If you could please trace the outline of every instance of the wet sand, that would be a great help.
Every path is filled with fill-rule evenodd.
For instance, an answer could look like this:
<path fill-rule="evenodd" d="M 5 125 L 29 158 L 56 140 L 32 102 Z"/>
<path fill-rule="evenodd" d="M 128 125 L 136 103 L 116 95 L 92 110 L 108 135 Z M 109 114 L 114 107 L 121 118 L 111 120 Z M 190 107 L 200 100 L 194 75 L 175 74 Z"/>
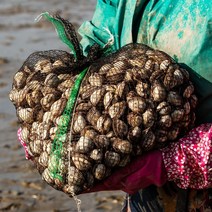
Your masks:
<path fill-rule="evenodd" d="M 59 49 L 68 51 L 67 47 L 59 40 L 52 25 L 43 20 L 35 24 L 34 19 L 41 13 L 47 11 L 51 13 L 59 12 L 61 16 L 71 21 L 77 28 L 83 21 L 91 19 L 95 6 L 96 0 L 65 0 L 61 1 L 55 0 L 1 0 L 0 3 L 0 124 L 0 203 L 0 211 L 35 212 L 54 212 L 77 211 L 75 201 L 63 193 L 55 190 L 42 181 L 40 176 L 34 168 L 31 162 L 26 160 L 24 155 L 24 151 L 17 140 L 16 132 L 18 128 L 17 120 L 14 107 L 7 97 L 12 85 L 12 78 L 15 73 L 20 67 L 26 58 L 32 53 L 39 50 Z M 81 208 L 83 212 L 93 212 L 120 211 L 124 196 L 124 192 L 102 192 L 80 195 L 78 197 L 81 201 Z"/>

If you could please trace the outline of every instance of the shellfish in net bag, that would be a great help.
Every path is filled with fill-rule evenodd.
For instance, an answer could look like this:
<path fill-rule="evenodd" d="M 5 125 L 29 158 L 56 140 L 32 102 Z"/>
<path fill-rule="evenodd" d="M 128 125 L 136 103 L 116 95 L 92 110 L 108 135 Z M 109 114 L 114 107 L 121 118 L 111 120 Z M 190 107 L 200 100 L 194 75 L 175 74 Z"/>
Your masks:
<path fill-rule="evenodd" d="M 128 44 L 116 52 L 105 55 L 103 50 L 97 45 L 92 46 L 87 57 L 83 56 L 78 40 L 71 24 L 57 16 L 53 19 L 63 26 L 66 37 L 75 50 L 75 55 L 59 50 L 36 52 L 30 55 L 15 75 L 9 96 L 16 108 L 17 116 L 21 126 L 21 136 L 33 156 L 32 160 L 44 180 L 56 189 L 62 191 L 71 196 L 81 193 L 112 174 L 115 169 L 125 166 L 137 156 L 148 151 L 166 146 L 170 142 L 174 142 L 194 125 L 195 117 L 195 108 L 198 100 L 194 92 L 194 86 L 190 80 L 188 72 L 173 60 L 170 56 L 165 53 L 142 44 Z"/>

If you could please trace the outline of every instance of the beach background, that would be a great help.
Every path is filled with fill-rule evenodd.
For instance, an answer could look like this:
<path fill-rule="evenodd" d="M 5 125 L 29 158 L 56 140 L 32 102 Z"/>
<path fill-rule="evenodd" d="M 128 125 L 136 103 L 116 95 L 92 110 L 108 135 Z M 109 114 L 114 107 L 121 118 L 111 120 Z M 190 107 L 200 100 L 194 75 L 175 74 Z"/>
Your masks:
<path fill-rule="evenodd" d="M 47 11 L 50 13 L 59 13 L 62 17 L 67 19 L 73 23 L 76 29 L 85 21 L 91 19 L 96 5 L 96 0 L 8 0 L 0 0 L 0 211 L 31 212 L 72 212 L 77 211 L 76 203 L 65 194 L 54 189 L 42 181 L 41 177 L 34 168 L 31 162 L 25 159 L 24 151 L 17 139 L 16 132 L 18 128 L 17 120 L 14 105 L 9 101 L 8 94 L 12 85 L 12 79 L 14 75 L 21 66 L 26 58 L 33 52 L 42 50 L 57 49 L 69 51 L 65 45 L 60 41 L 52 25 L 43 19 L 36 23 L 35 18 L 43 12 Z M 115 192 L 100 192 L 96 193 L 79 195 L 78 197 L 81 201 L 81 208 L 82 212 L 93 212 L 120 211 L 125 195 L 122 191 Z"/>

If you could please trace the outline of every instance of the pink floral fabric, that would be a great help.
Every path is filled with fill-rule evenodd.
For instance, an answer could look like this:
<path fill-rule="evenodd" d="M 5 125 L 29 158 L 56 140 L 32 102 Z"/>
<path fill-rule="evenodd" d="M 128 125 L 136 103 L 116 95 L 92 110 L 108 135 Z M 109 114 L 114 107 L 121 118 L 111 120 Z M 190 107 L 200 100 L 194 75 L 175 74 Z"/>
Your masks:
<path fill-rule="evenodd" d="M 32 154 L 30 153 L 26 144 L 25 141 L 24 142 L 21 136 L 21 128 L 19 128 L 17 132 L 18 139 L 21 144 L 23 147 L 25 152 L 25 156 L 27 160 L 31 160 L 32 158 Z"/>
<path fill-rule="evenodd" d="M 198 189 L 211 188 L 212 186 L 212 154 L 211 156 L 212 148 L 212 124 L 204 124 L 190 131 L 188 135 L 182 138 L 177 142 L 172 144 L 165 148 L 161 149 L 164 163 L 167 171 L 167 176 L 169 181 L 173 181 L 180 187 L 185 189 L 188 188 Z"/>

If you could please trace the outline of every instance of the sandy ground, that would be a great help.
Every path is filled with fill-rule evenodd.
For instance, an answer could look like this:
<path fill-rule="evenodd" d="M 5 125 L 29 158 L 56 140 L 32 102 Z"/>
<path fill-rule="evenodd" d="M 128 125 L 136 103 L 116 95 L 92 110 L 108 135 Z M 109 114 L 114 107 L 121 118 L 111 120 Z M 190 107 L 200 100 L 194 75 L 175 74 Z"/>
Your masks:
<path fill-rule="evenodd" d="M 16 115 L 14 107 L 8 98 L 8 94 L 11 88 L 13 75 L 20 67 L 29 54 L 35 51 L 39 50 L 60 49 L 69 51 L 65 45 L 61 43 L 56 34 L 52 25 L 44 21 L 35 24 L 34 19 L 41 13 L 47 11 L 51 13 L 58 12 L 65 18 L 69 19 L 77 28 L 84 20 L 90 20 L 96 4 L 96 0 L 64 0 L 60 1 L 56 0 L 0 0 L 0 124 L 0 211 L 41 212 L 62 212 L 69 211 L 73 212 L 77 210 L 75 202 L 63 193 L 55 190 L 43 182 L 40 176 L 33 167 L 30 161 L 25 160 L 24 152 L 21 146 L 17 141 L 16 132 L 18 128 Z M 99 192 L 97 193 L 80 195 L 81 205 L 82 212 L 89 212 L 120 211 L 124 196 L 124 192 Z"/>

